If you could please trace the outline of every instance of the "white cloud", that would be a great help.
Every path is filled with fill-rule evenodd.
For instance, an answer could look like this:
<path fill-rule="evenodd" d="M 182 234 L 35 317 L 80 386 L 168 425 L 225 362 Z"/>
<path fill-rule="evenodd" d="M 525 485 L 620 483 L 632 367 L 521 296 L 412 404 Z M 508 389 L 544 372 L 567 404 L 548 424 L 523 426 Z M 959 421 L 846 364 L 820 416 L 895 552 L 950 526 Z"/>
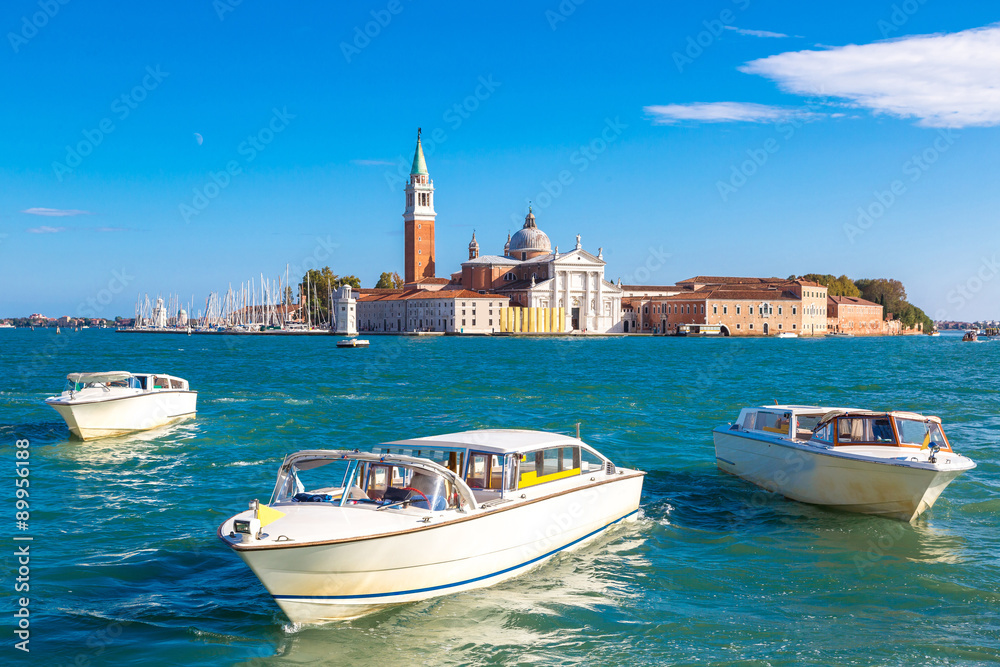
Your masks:
<path fill-rule="evenodd" d="M 34 215 L 53 217 L 58 217 L 82 215 L 88 215 L 93 214 L 89 211 L 70 209 L 63 209 L 41 208 L 35 207 L 37 208 L 31 208 L 21 211 L 23 213 Z"/>
<path fill-rule="evenodd" d="M 843 98 L 855 106 L 902 118 L 917 118 L 919 125 L 933 127 L 1000 126 L 1000 24 L 953 33 L 915 36 L 863 45 L 849 45 L 828 50 L 788 52 L 749 62 L 739 69 L 748 73 L 761 75 L 776 81 L 783 90 L 801 95 Z"/>
<path fill-rule="evenodd" d="M 678 104 L 647 106 L 643 110 L 652 117 L 654 125 L 672 125 L 683 121 L 777 123 L 793 118 L 808 119 L 817 116 L 815 114 L 796 109 L 751 103 L 728 102 Z"/>
<path fill-rule="evenodd" d="M 790 37 L 786 34 L 761 30 L 743 29 L 732 26 L 725 26 L 726 29 L 734 31 L 738 34 L 764 38 L 785 38 Z"/>
<path fill-rule="evenodd" d="M 67 227 L 59 227 L 39 226 L 41 227 L 27 229 L 27 233 L 40 234 L 44 234 L 57 233 L 67 231 Z"/>

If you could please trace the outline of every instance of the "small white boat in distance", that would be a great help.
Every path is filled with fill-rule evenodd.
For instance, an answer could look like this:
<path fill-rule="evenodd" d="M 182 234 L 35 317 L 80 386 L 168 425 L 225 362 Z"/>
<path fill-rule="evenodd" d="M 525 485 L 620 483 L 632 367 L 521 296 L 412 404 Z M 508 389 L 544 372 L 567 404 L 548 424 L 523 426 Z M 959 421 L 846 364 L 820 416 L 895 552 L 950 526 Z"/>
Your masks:
<path fill-rule="evenodd" d="M 523 430 L 480 430 L 392 442 L 377 446 L 375 453 L 339 450 L 302 451 L 285 456 L 268 506 L 252 501 L 249 509 L 224 521 L 217 536 L 240 555 L 293 623 L 354 618 L 391 604 L 409 602 L 489 586 L 519 575 L 564 550 L 577 547 L 623 520 L 635 520 L 645 472 L 618 467 L 579 439 L 553 433 Z"/>
<path fill-rule="evenodd" d="M 46 404 L 55 409 L 66 422 L 71 433 L 84 440 L 112 436 L 154 428 L 195 415 L 197 392 L 191 391 L 186 380 L 165 374 L 135 374 L 125 371 L 116 372 L 72 373 L 67 376 L 67 388 L 59 395 L 45 399 Z"/>
<path fill-rule="evenodd" d="M 799 338 L 798 334 L 794 332 L 779 332 L 776 337 L 779 338 Z"/>
<path fill-rule="evenodd" d="M 940 419 L 908 412 L 886 412 L 811 406 L 778 405 L 743 409 L 736 423 L 714 429 L 716 460 L 720 469 L 790 499 L 859 513 L 872 514 L 909 521 L 931 508 L 944 489 L 960 474 L 975 467 L 973 460 L 954 452 L 943 432 Z"/>
<path fill-rule="evenodd" d="M 348 339 L 342 339 L 337 342 L 337 347 L 350 348 L 368 347 L 370 342 L 366 339 L 360 339 L 350 338 Z"/>

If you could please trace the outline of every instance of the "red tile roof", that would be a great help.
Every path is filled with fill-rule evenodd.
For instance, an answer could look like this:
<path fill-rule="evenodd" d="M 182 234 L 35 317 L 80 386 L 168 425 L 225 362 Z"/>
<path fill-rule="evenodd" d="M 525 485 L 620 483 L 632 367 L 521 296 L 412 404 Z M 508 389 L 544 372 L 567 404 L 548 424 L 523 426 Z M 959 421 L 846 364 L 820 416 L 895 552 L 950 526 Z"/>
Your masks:
<path fill-rule="evenodd" d="M 840 296 L 828 296 L 828 302 L 832 302 L 841 305 L 856 305 L 882 307 L 881 305 L 867 300 L 856 297 Z"/>

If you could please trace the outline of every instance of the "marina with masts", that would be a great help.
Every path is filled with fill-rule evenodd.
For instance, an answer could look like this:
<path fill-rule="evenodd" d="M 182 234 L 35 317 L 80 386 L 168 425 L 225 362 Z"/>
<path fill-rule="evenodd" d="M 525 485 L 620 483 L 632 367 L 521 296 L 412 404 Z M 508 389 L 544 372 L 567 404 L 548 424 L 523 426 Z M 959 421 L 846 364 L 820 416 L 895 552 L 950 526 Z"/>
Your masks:
<path fill-rule="evenodd" d="M 252 278 L 234 287 L 231 283 L 225 292 L 210 292 L 197 316 L 193 316 L 194 304 L 193 295 L 184 308 L 178 295 L 168 294 L 166 299 L 159 295 L 152 299 L 149 294 L 137 294 L 134 325 L 118 328 L 118 332 L 141 333 L 235 334 L 319 335 L 332 333 L 333 329 L 329 313 L 333 312 L 333 291 L 311 283 L 307 274 L 305 282 L 299 285 L 299 303 L 293 303 L 293 289 L 289 284 L 286 267 L 285 275 L 272 279 L 260 274 L 259 278 Z"/>

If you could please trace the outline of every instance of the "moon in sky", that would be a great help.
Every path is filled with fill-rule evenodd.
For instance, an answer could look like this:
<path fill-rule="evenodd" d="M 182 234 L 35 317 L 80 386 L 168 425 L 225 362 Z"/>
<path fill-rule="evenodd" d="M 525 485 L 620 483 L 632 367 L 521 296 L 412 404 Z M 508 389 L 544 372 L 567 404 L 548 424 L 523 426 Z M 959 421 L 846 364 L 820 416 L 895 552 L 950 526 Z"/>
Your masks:
<path fill-rule="evenodd" d="M 194 133 L 194 136 L 196 141 L 199 146 L 203 144 L 203 136 L 199 133 Z"/>

